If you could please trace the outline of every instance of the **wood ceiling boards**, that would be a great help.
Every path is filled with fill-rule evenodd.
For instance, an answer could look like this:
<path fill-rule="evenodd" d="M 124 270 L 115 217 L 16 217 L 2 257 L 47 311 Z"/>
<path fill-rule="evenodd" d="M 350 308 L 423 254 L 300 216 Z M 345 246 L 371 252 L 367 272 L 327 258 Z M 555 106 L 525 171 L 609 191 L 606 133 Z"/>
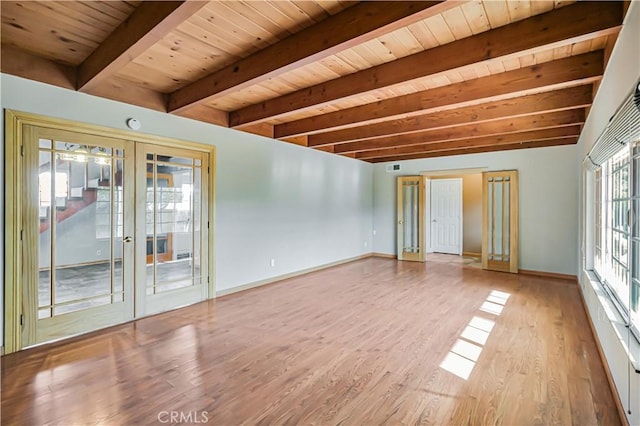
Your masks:
<path fill-rule="evenodd" d="M 494 0 L 349 2 L 336 0 L 316 1 L 256 1 L 86 1 L 82 2 L 52 1 L 2 2 L 2 72 L 182 116 L 276 138 L 283 141 L 372 162 L 376 162 L 576 143 L 628 6 L 627 2 L 519 1 Z"/>

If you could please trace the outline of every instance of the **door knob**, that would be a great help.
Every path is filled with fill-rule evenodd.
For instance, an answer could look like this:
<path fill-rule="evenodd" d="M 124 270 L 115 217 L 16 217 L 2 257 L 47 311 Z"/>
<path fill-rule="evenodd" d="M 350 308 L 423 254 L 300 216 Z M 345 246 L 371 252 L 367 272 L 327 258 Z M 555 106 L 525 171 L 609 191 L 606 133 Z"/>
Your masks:
<path fill-rule="evenodd" d="M 123 242 L 127 242 L 127 243 L 132 241 L 134 239 L 130 236 L 126 236 L 123 238 Z"/>
<path fill-rule="evenodd" d="M 402 219 L 401 221 L 400 219 L 398 222 L 399 225 L 402 225 L 403 223 Z"/>

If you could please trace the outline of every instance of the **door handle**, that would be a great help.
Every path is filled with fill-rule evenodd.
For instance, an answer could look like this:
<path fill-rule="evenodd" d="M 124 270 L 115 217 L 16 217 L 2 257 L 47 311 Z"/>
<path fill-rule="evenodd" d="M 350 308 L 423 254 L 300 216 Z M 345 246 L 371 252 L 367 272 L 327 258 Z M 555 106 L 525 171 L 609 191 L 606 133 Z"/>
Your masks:
<path fill-rule="evenodd" d="M 132 241 L 134 239 L 130 236 L 126 236 L 123 238 L 123 242 L 127 242 L 127 243 Z"/>
<path fill-rule="evenodd" d="M 398 222 L 399 225 L 402 225 L 403 223 L 402 219 L 401 221 L 400 219 Z"/>

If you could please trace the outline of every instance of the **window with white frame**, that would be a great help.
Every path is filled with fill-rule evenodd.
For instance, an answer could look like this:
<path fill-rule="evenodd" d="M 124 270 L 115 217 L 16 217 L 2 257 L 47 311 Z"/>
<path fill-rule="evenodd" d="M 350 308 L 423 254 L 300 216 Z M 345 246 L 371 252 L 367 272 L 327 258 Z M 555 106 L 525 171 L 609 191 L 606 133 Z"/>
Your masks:
<path fill-rule="evenodd" d="M 640 222 L 637 218 L 640 214 L 640 142 L 635 142 L 624 146 L 594 171 L 594 219 L 593 264 L 596 274 L 622 314 L 628 319 L 637 334 L 640 329 L 640 314 L 638 310 L 640 299 Z"/>

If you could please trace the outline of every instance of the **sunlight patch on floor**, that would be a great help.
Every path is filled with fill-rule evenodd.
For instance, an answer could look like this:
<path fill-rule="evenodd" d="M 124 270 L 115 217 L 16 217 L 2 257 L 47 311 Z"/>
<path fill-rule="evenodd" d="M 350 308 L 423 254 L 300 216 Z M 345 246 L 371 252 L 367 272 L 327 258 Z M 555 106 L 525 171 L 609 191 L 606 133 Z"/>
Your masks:
<path fill-rule="evenodd" d="M 472 372 L 485 344 L 495 325 L 495 321 L 481 316 L 474 316 L 469 322 L 441 363 L 439 367 L 465 380 L 467 380 Z M 479 310 L 487 314 L 498 316 L 502 313 L 504 307 L 510 296 L 509 293 L 496 290 L 492 290 L 480 307 Z"/>

